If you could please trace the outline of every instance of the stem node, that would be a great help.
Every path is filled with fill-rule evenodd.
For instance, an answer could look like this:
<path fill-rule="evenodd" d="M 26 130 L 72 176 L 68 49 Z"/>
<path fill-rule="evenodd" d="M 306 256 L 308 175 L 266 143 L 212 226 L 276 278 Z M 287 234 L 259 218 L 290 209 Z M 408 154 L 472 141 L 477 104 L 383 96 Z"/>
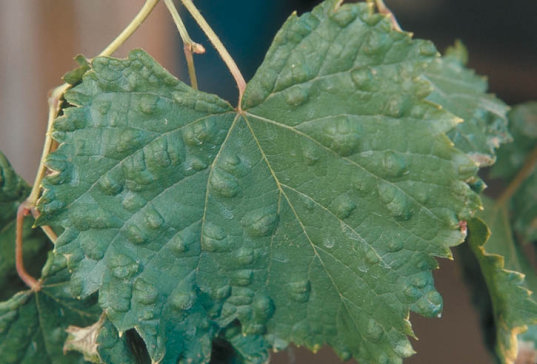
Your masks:
<path fill-rule="evenodd" d="M 193 42 L 189 44 L 185 44 L 185 48 L 189 51 L 196 54 L 204 54 L 206 51 L 205 47 L 199 43 Z"/>

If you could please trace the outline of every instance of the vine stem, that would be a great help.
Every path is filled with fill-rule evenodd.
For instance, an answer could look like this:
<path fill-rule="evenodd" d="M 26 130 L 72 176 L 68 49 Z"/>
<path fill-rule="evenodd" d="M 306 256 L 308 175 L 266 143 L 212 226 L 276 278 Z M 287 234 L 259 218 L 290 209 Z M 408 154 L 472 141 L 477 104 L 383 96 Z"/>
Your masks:
<path fill-rule="evenodd" d="M 235 80 L 239 91 L 238 110 L 241 111 L 241 102 L 244 91 L 246 87 L 246 83 L 237 65 L 223 44 L 196 7 L 191 0 L 180 0 L 206 35 L 217 51 L 229 70 Z"/>
<path fill-rule="evenodd" d="M 51 135 L 53 123 L 60 109 L 60 102 L 64 94 L 71 86 L 65 83 L 53 90 L 49 99 L 49 110 L 45 142 L 36 178 L 33 185 L 29 198 L 27 200 L 32 208 L 37 203 L 41 189 L 41 182 L 46 172 L 46 158 L 52 149 L 54 143 Z M 160 0 L 147 0 L 136 16 L 133 19 L 124 29 L 98 56 L 109 56 L 115 52 L 140 26 L 147 18 Z"/>
<path fill-rule="evenodd" d="M 48 101 L 49 107 L 47 126 L 44 145 L 36 177 L 29 196 L 19 207 L 17 212 L 16 227 L 15 251 L 16 259 L 16 269 L 19 276 L 33 291 L 39 291 L 41 287 L 41 283 L 30 275 L 24 268 L 23 257 L 23 227 L 24 217 L 31 213 L 35 218 L 39 217 L 39 213 L 36 208 L 36 205 L 41 193 L 41 183 L 47 171 L 46 160 L 50 152 L 53 150 L 55 143 L 52 136 L 53 123 L 61 108 L 61 101 L 65 93 L 72 85 L 65 83 L 52 91 Z M 146 0 L 143 6 L 138 13 L 127 26 L 98 56 L 109 56 L 117 50 L 139 27 L 147 18 L 160 0 Z M 57 235 L 50 226 L 41 226 L 41 228 L 50 240 L 55 244 Z"/>
<path fill-rule="evenodd" d="M 115 52 L 139 27 L 147 18 L 150 14 L 159 1 L 160 0 L 146 0 L 143 6 L 138 13 L 122 32 L 97 56 L 109 56 Z"/>
<path fill-rule="evenodd" d="M 497 206 L 503 205 L 509 201 L 514 194 L 518 189 L 523 182 L 527 179 L 537 165 L 537 147 L 535 147 L 526 159 L 522 167 L 500 196 L 496 201 Z"/>
<path fill-rule="evenodd" d="M 28 273 L 24 267 L 23 260 L 23 224 L 25 216 L 29 215 L 32 208 L 29 204 L 25 201 L 18 207 L 16 221 L 16 237 L 15 256 L 16 270 L 19 276 L 24 283 L 33 291 L 39 291 L 41 287 L 41 282 L 37 280 Z"/>
<path fill-rule="evenodd" d="M 184 48 L 185 56 L 187 62 L 187 66 L 192 88 L 198 89 L 198 86 L 193 56 L 193 53 L 200 54 L 205 53 L 205 48 L 200 44 L 192 41 L 175 5 L 173 0 L 164 0 L 165 3 L 168 9 L 179 32 L 181 38 L 184 44 Z"/>
<path fill-rule="evenodd" d="M 61 99 L 70 86 L 69 84 L 64 84 L 52 90 L 49 100 L 49 107 L 47 127 L 41 159 L 39 165 L 37 174 L 30 194 L 26 201 L 28 202 L 29 206 L 34 207 L 39 197 L 41 189 L 41 182 L 47 170 L 46 163 L 46 158 L 52 149 L 54 142 L 52 138 L 52 131 L 53 123 L 60 109 Z"/>

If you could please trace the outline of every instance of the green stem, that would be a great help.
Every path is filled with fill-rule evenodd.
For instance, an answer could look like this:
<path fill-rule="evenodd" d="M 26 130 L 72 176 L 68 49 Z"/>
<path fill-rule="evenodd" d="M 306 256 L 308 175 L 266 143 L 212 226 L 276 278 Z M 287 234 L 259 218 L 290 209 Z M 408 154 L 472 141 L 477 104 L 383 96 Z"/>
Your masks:
<path fill-rule="evenodd" d="M 185 58 L 187 62 L 187 67 L 192 88 L 197 90 L 198 88 L 198 84 L 197 79 L 194 62 L 192 51 L 188 49 L 188 48 L 185 44 L 184 50 L 185 54 Z"/>
<path fill-rule="evenodd" d="M 537 164 L 537 147 L 532 150 L 532 152 L 528 156 L 525 161 L 522 167 L 501 195 L 496 201 L 496 206 L 505 205 L 509 201 L 520 186 L 530 175 L 533 171 Z"/>
<path fill-rule="evenodd" d="M 181 38 L 184 44 L 184 49 L 191 85 L 194 89 L 198 89 L 198 86 L 193 56 L 193 53 L 201 54 L 205 52 L 205 48 L 200 44 L 192 41 L 182 20 L 177 9 L 174 4 L 173 0 L 164 0 L 167 7 L 170 13 L 179 32 Z"/>
<path fill-rule="evenodd" d="M 21 279 L 32 291 L 36 292 L 41 289 L 41 282 L 37 280 L 27 272 L 24 266 L 23 259 L 23 225 L 25 216 L 29 215 L 31 208 L 27 202 L 23 202 L 19 207 L 17 211 L 16 224 L 16 235 L 15 256 L 16 270 L 18 275 Z"/>
<path fill-rule="evenodd" d="M 183 4 L 207 36 L 221 57 L 231 73 L 236 83 L 239 90 L 239 94 L 238 109 L 241 110 L 241 102 L 244 91 L 246 87 L 246 83 L 242 75 L 235 62 L 223 44 L 196 7 L 191 0 L 181 0 Z"/>
<path fill-rule="evenodd" d="M 143 6 L 135 17 L 119 35 L 97 56 L 109 56 L 115 52 L 138 28 L 146 19 L 150 14 L 156 5 L 160 0 L 146 0 Z"/>

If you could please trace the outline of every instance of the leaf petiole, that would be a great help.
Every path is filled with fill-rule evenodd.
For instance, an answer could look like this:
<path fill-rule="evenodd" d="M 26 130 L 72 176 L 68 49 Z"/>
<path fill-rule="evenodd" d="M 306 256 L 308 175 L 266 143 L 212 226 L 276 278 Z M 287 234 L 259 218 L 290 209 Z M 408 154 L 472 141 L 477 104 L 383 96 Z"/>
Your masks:
<path fill-rule="evenodd" d="M 41 282 L 37 280 L 28 273 L 24 267 L 23 260 L 23 228 L 24 218 L 30 214 L 32 208 L 27 202 L 23 202 L 19 207 L 17 211 L 16 224 L 16 239 L 15 256 L 16 270 L 18 274 L 21 279 L 32 291 L 36 292 L 41 289 Z"/>
<path fill-rule="evenodd" d="M 191 0 L 180 0 L 207 36 L 223 60 L 235 80 L 239 91 L 238 110 L 241 111 L 241 104 L 242 96 L 246 87 L 246 83 L 237 65 L 223 44 L 196 7 Z"/>
<path fill-rule="evenodd" d="M 184 50 L 187 63 L 188 71 L 191 83 L 192 88 L 198 89 L 198 86 L 195 68 L 193 56 L 193 53 L 200 54 L 205 53 L 205 48 L 200 44 L 195 42 L 191 39 L 175 5 L 173 0 L 164 0 L 165 3 L 170 13 L 179 32 L 181 38 L 184 44 Z"/>
<path fill-rule="evenodd" d="M 525 161 L 522 167 L 511 181 L 507 187 L 496 201 L 496 206 L 504 205 L 508 201 L 509 201 L 514 194 L 518 189 L 522 183 L 526 180 L 537 166 L 537 147 L 535 147 L 528 156 Z"/>

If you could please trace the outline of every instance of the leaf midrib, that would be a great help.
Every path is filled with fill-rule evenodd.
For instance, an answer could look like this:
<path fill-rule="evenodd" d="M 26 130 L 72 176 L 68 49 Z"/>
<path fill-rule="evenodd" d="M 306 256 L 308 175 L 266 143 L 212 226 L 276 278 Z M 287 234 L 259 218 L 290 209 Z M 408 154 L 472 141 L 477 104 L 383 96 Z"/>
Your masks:
<path fill-rule="evenodd" d="M 350 319 L 356 329 L 356 332 L 365 340 L 363 335 L 354 319 L 354 316 L 350 314 L 351 311 L 347 303 L 357 306 L 354 302 L 343 294 L 336 281 L 317 250 L 317 248 L 324 251 L 323 249 L 315 245 L 309 235 L 299 215 L 282 187 L 281 183 L 277 177 L 264 151 L 245 114 L 243 118 L 261 154 L 263 159 L 273 178 L 277 186 L 281 196 L 284 196 L 296 219 L 301 228 L 304 235 L 308 241 L 313 251 L 315 256 L 318 260 L 337 293 L 340 297 L 340 301 L 345 308 Z M 324 252 L 332 257 L 337 261 L 343 264 L 339 259 L 328 252 Z M 313 258 L 308 269 L 308 273 L 314 260 Z M 378 254 L 372 246 L 372 248 L 378 256 Z"/>

